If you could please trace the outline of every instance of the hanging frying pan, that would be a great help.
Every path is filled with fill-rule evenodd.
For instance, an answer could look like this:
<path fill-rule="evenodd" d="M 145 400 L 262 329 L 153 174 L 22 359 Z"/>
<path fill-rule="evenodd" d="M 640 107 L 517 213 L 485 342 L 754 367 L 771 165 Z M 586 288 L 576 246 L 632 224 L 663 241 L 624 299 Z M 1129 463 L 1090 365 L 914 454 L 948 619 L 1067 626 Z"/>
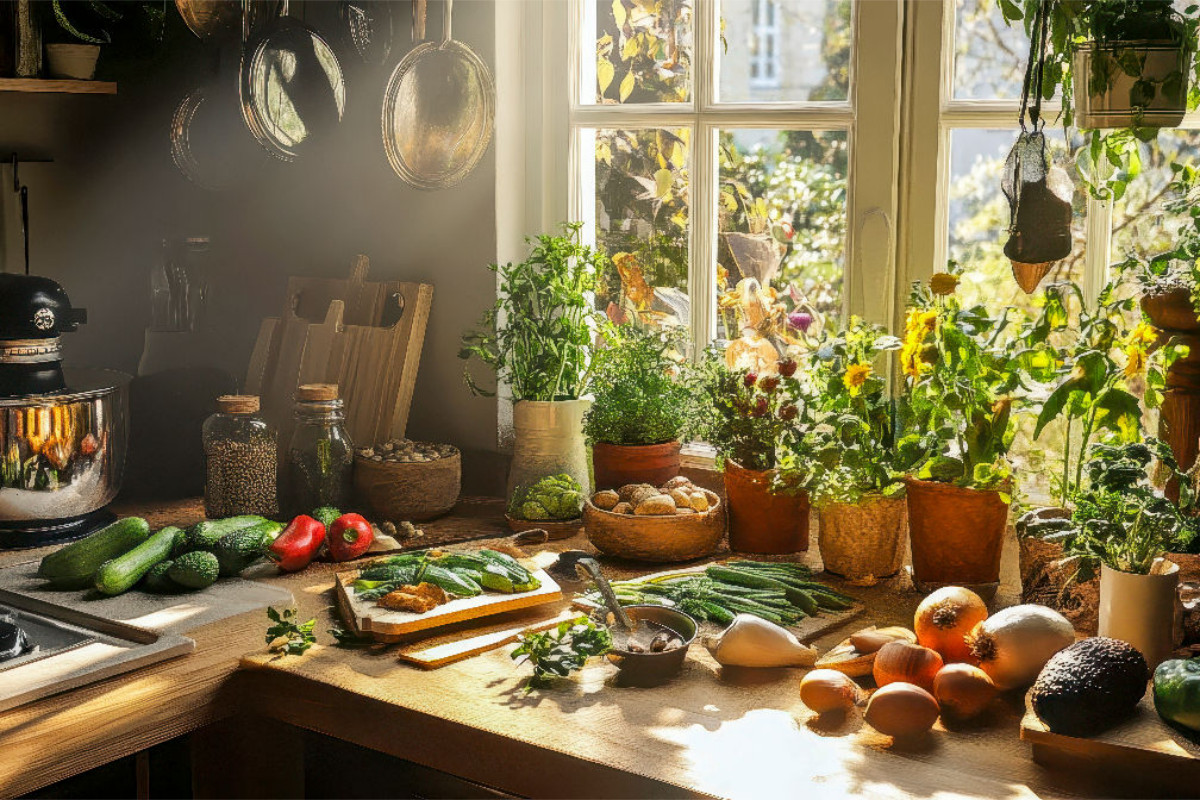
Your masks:
<path fill-rule="evenodd" d="M 261 148 L 245 134 L 236 89 L 230 80 L 228 88 L 224 82 L 211 82 L 188 93 L 177 107 L 171 121 L 170 136 L 172 158 L 179 171 L 192 183 L 206 190 L 217 191 L 233 187 L 256 173 L 268 158 Z"/>
<path fill-rule="evenodd" d="M 440 189 L 454 186 L 469 174 L 480 161 L 491 138 L 494 120 L 495 92 L 492 76 L 486 65 L 472 49 L 452 38 L 452 0 L 446 0 L 444 7 L 444 30 L 442 43 L 425 42 L 414 48 L 395 68 L 386 87 L 382 113 L 382 137 L 388 159 L 396 173 L 409 184 L 422 189 Z"/>
<path fill-rule="evenodd" d="M 243 17 L 247 16 L 251 32 L 258 31 L 270 21 L 287 14 L 289 0 L 175 0 L 177 9 L 188 28 L 201 39 L 235 38 L 242 32 Z"/>
<path fill-rule="evenodd" d="M 339 5 L 340 20 L 345 27 L 346 35 L 352 50 L 358 53 L 364 62 L 376 64 L 384 63 L 390 53 L 394 34 L 392 8 L 389 0 L 343 0 Z"/>
<path fill-rule="evenodd" d="M 281 17 L 248 43 L 243 54 L 240 77 L 240 93 L 243 117 L 251 133 L 270 154 L 284 161 L 294 161 L 304 148 L 330 137 L 343 117 L 346 101 L 346 87 L 341 67 L 331 47 L 314 29 L 291 17 Z"/>

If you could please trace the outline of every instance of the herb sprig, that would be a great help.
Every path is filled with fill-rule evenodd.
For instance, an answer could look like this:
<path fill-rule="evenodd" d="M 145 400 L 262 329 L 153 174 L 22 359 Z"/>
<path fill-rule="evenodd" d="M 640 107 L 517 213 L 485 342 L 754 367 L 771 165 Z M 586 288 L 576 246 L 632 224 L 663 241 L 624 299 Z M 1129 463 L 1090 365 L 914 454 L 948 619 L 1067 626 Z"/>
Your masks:
<path fill-rule="evenodd" d="M 589 658 L 606 653 L 612 646 L 612 638 L 607 628 L 598 625 L 585 615 L 572 620 L 565 620 L 549 631 L 524 633 L 518 638 L 519 646 L 511 652 L 511 658 L 519 663 L 529 662 L 533 667 L 533 674 L 526 686 L 526 692 L 545 687 L 552 677 L 566 677 L 573 671 L 581 669 Z"/>
<path fill-rule="evenodd" d="M 265 641 L 269 649 L 291 655 L 301 655 L 316 643 L 314 629 L 316 622 L 315 617 L 303 623 L 297 624 L 295 619 L 297 610 L 293 608 L 278 610 L 273 607 L 267 607 L 267 617 L 274 623 L 267 629 Z"/>

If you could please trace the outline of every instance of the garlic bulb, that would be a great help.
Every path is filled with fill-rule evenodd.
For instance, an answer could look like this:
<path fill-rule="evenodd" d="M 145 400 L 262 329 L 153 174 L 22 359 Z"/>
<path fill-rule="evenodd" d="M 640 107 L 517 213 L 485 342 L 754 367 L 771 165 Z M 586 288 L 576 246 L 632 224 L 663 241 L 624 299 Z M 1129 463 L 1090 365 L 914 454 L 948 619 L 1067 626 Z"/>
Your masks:
<path fill-rule="evenodd" d="M 817 661 L 817 651 L 800 643 L 793 634 L 780 626 L 750 614 L 741 613 L 737 615 L 729 626 L 720 634 L 714 637 L 704 637 L 704 644 L 717 662 L 724 666 L 761 667 L 810 667 Z"/>

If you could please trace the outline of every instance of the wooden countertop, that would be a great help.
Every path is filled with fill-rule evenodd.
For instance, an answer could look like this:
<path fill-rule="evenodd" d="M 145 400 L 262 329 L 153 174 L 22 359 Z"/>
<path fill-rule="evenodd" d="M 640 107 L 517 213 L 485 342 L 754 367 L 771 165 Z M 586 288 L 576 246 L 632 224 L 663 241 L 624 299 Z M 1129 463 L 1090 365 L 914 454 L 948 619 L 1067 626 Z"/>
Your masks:
<path fill-rule="evenodd" d="M 255 611 L 189 632 L 198 644 L 194 654 L 0 714 L 0 796 L 18 795 L 239 713 L 258 714 L 416 762 L 513 793 L 531 796 L 792 796 L 802 791 L 806 797 L 1054 797 L 1076 795 L 1137 796 L 1136 775 L 1125 786 L 1081 771 L 1047 770 L 1032 762 L 1028 745 L 1019 740 L 1021 697 L 1013 697 L 984 722 L 950 732 L 939 725 L 926 740 L 901 747 L 863 725 L 858 711 L 835 726 L 817 719 L 799 702 L 797 670 L 722 670 L 697 641 L 679 678 L 654 689 L 621 688 L 613 683 L 615 668 L 600 660 L 549 690 L 524 694 L 528 668 L 515 667 L 504 648 L 430 672 L 398 662 L 392 648 L 381 652 L 337 648 L 326 631 L 337 622 L 331 594 L 333 566 L 317 565 L 300 574 L 269 579 L 294 593 L 302 620 L 316 615 L 319 644 L 302 657 L 276 657 L 264 652 L 265 615 Z M 816 642 L 824 649 L 865 624 L 908 624 L 920 596 L 901 578 L 867 589 L 851 589 L 868 606 L 865 615 Z M 431 532 L 470 525 L 495 536 L 501 504 L 474 501 L 467 519 L 457 514 L 424 527 Z M 159 523 L 198 520 L 199 504 L 191 502 L 137 510 Z M 1016 603 L 1016 543 L 1009 542 L 998 605 Z M 0 566 L 40 555 L 38 551 L 0 553 Z M 549 544 L 546 549 L 588 548 L 582 537 Z M 544 612 L 516 612 L 536 619 Z"/>

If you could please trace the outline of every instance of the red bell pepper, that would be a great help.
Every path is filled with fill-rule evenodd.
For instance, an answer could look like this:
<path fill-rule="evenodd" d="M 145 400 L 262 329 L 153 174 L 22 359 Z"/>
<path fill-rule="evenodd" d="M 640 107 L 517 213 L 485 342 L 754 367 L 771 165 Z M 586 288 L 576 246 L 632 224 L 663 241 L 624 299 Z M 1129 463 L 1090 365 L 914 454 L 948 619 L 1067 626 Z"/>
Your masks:
<path fill-rule="evenodd" d="M 330 529 L 328 541 L 330 554 L 335 561 L 346 561 L 357 558 L 365 553 L 373 543 L 373 530 L 370 523 L 360 515 L 353 512 L 341 516 L 334 521 Z"/>
<path fill-rule="evenodd" d="M 294 518 L 291 522 L 269 547 L 268 556 L 276 562 L 281 570 L 288 572 L 300 571 L 309 565 L 317 555 L 326 537 L 325 525 L 308 515 L 301 515 Z"/>

